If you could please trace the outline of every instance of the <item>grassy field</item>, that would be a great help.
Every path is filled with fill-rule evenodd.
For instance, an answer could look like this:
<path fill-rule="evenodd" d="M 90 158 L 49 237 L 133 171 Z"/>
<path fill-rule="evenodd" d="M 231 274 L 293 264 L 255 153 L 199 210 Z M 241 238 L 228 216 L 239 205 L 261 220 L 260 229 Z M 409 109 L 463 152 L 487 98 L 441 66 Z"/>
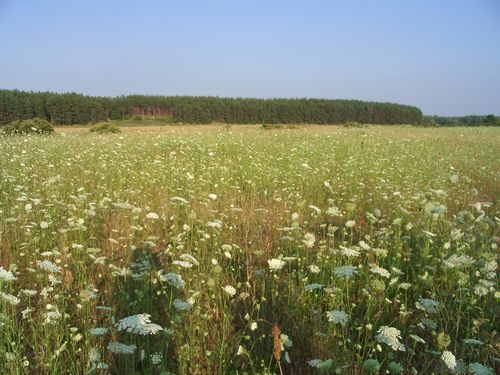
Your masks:
<path fill-rule="evenodd" d="M 323 126 L 263 130 L 255 126 L 208 126 L 136 126 L 115 135 L 90 135 L 85 128 L 58 128 L 55 136 L 0 138 L 0 369 L 3 374 L 359 374 L 377 373 L 408 374 L 492 374 L 500 372 L 497 273 L 500 173 L 500 128 L 427 129 L 403 126 L 351 129 Z"/>

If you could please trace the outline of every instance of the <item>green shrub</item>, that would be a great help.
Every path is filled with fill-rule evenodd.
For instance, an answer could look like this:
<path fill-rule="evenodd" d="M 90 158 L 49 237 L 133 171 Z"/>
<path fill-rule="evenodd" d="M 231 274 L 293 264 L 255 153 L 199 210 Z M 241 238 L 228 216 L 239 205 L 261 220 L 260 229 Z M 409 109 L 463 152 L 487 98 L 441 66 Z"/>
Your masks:
<path fill-rule="evenodd" d="M 135 121 L 139 122 L 143 120 L 142 116 L 135 116 L 131 119 L 134 121 Z"/>
<path fill-rule="evenodd" d="M 418 124 L 418 126 L 428 128 L 436 128 L 441 126 L 438 123 L 431 119 L 431 120 L 421 122 L 423 123 Z"/>
<path fill-rule="evenodd" d="M 90 126 L 89 132 L 93 133 L 102 134 L 120 133 L 121 132 L 120 128 L 116 125 L 110 122 L 102 122 L 96 124 L 91 127 Z"/>
<path fill-rule="evenodd" d="M 17 135 L 40 134 L 52 134 L 54 131 L 52 124 L 45 120 L 37 118 L 22 120 L 18 120 L 11 123 L 5 126 L 2 133 L 9 135 Z"/>
<path fill-rule="evenodd" d="M 276 129 L 280 129 L 284 126 L 277 124 L 262 123 L 261 126 L 261 128 L 265 130 Z"/>
<path fill-rule="evenodd" d="M 367 124 L 363 124 L 353 121 L 352 121 L 345 123 L 343 126 L 346 128 L 365 128 L 369 126 Z"/>

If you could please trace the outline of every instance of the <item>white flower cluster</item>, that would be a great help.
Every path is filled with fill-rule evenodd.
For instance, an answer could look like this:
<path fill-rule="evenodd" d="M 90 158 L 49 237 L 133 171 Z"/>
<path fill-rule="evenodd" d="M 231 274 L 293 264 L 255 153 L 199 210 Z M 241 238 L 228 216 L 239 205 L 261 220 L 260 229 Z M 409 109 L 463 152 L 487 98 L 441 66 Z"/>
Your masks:
<path fill-rule="evenodd" d="M 180 299 L 176 299 L 172 302 L 174 306 L 178 311 L 187 311 L 191 309 L 192 307 L 192 305 L 188 302 L 184 301 Z"/>
<path fill-rule="evenodd" d="M 349 319 L 349 315 L 343 311 L 339 310 L 333 310 L 331 311 L 327 311 L 326 316 L 327 314 L 328 321 L 337 324 L 346 325 Z"/>
<path fill-rule="evenodd" d="M 390 278 L 391 275 L 389 271 L 388 271 L 384 268 L 376 266 L 371 268 L 370 271 L 371 272 L 375 274 L 379 274 L 381 276 L 386 278 Z"/>
<path fill-rule="evenodd" d="M 151 322 L 151 314 L 137 314 L 122 319 L 116 323 L 117 331 L 125 331 L 131 333 L 135 333 L 143 335 L 155 334 L 163 329 L 162 327 L 156 324 Z"/>
<path fill-rule="evenodd" d="M 306 247 L 306 248 L 310 248 L 314 247 L 314 246 L 316 239 L 313 233 L 306 233 L 302 242 L 303 242 Z"/>
<path fill-rule="evenodd" d="M 233 296 L 235 295 L 237 291 L 236 290 L 233 286 L 229 285 L 227 285 L 221 289 L 225 290 L 223 291 L 225 292 L 231 296 Z"/>
<path fill-rule="evenodd" d="M 273 259 L 268 260 L 269 269 L 272 271 L 277 271 L 282 269 L 286 264 L 286 262 L 280 259 L 273 258 Z"/>
<path fill-rule="evenodd" d="M 4 282 L 9 282 L 14 281 L 17 279 L 13 274 L 11 271 L 6 270 L 2 267 L 0 265 L 0 280 Z"/>
<path fill-rule="evenodd" d="M 330 368 L 333 364 L 333 363 L 332 359 L 323 360 L 319 359 L 313 359 L 308 361 L 309 366 L 322 370 L 326 370 Z"/>
<path fill-rule="evenodd" d="M 61 271 L 61 267 L 60 267 L 53 263 L 47 260 L 39 261 L 37 260 L 36 262 L 37 266 L 43 270 L 53 273 L 58 273 Z"/>
<path fill-rule="evenodd" d="M 108 351 L 118 354 L 134 354 L 136 347 L 135 345 L 128 345 L 118 342 L 110 342 L 107 347 Z"/>
<path fill-rule="evenodd" d="M 439 307 L 439 303 L 438 302 L 431 299 L 420 298 L 416 303 L 416 308 L 431 314 L 433 314 L 437 312 Z"/>
<path fill-rule="evenodd" d="M 457 365 L 456 359 L 454 355 L 454 354 L 449 351 L 444 351 L 442 354 L 441 358 L 443 362 L 444 362 L 448 369 L 453 370 Z"/>
<path fill-rule="evenodd" d="M 358 271 L 357 267 L 351 265 L 348 265 L 344 266 L 338 267 L 334 269 L 334 275 L 338 277 L 342 277 L 348 279 L 352 277 L 358 273 Z"/>
<path fill-rule="evenodd" d="M 14 306 L 18 305 L 20 303 L 20 299 L 17 297 L 8 293 L 0 292 L 0 297 L 6 301 L 10 304 Z"/>
<path fill-rule="evenodd" d="M 185 283 L 181 276 L 175 273 L 169 273 L 163 274 L 160 270 L 158 273 L 158 277 L 160 281 L 166 282 L 170 285 L 178 289 L 182 289 L 185 287 Z"/>
<path fill-rule="evenodd" d="M 399 340 L 402 338 L 399 330 L 393 327 L 385 326 L 381 326 L 377 332 L 376 339 L 379 343 L 384 343 L 390 346 L 393 350 L 398 351 L 405 351 L 406 349 L 404 345 Z"/>

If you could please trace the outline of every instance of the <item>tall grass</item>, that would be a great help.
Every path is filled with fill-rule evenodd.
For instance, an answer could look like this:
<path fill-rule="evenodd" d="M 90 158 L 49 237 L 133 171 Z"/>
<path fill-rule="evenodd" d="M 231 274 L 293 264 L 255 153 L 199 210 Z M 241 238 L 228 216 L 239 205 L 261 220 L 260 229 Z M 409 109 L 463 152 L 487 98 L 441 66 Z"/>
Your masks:
<path fill-rule="evenodd" d="M 499 370 L 497 264 L 499 211 L 500 134 L 497 129 L 434 129 L 376 126 L 364 129 L 316 128 L 282 132 L 215 130 L 203 133 L 193 130 L 167 134 L 68 135 L 0 139 L 0 369 L 9 374 L 43 373 L 248 374 L 370 373 L 492 373 Z"/>

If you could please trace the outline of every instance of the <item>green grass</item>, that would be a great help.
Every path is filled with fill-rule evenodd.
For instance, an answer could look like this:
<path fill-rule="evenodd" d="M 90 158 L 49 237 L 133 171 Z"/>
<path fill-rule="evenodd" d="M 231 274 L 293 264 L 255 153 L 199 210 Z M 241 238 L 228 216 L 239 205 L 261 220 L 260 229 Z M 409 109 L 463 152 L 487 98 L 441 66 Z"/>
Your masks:
<path fill-rule="evenodd" d="M 300 127 L 291 132 L 213 128 L 204 132 L 179 128 L 167 134 L 135 133 L 108 135 L 71 134 L 46 137 L 0 138 L 0 292 L 0 367 L 2 373 L 225 374 L 294 374 L 324 373 L 359 374 L 380 367 L 380 372 L 434 374 L 452 373 L 441 357 L 447 350 L 456 358 L 455 372 L 499 370 L 497 264 L 499 211 L 500 129 L 437 129 L 371 126 L 360 130 L 337 127 Z M 119 354 L 108 350 L 110 342 L 125 343 L 133 354 Z M 381 338 L 385 326 L 399 330 L 400 338 Z M 117 325 L 120 320 L 136 314 L 149 314 L 150 322 L 133 317 Z M 352 266 L 354 276 L 346 279 L 344 266 Z M 119 329 L 127 322 L 132 333 Z M 474 345 L 465 339 L 481 340 Z"/>

